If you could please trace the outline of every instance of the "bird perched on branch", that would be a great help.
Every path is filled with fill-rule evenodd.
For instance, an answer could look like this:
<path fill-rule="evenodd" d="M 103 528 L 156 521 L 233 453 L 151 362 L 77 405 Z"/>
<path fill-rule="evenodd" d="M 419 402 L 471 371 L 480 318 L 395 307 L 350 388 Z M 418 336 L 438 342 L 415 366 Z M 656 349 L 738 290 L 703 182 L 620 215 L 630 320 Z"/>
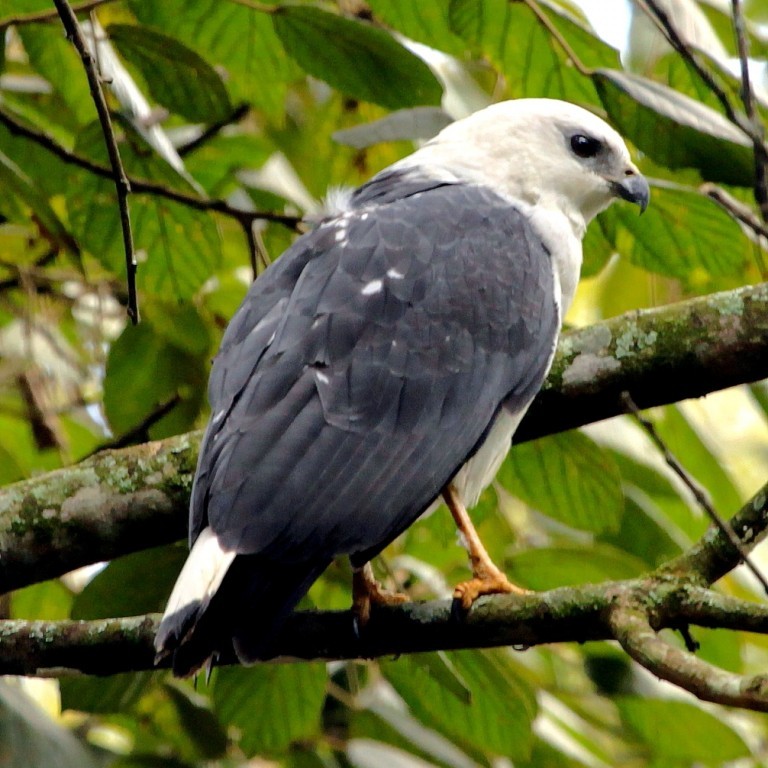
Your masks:
<path fill-rule="evenodd" d="M 650 192 L 619 135 L 600 118 L 574 105 L 555 100 L 523 99 L 495 104 L 445 128 L 437 137 L 351 193 L 340 208 L 302 236 L 255 281 L 225 333 L 208 385 L 212 414 L 201 446 L 190 509 L 190 553 L 172 593 L 155 641 L 159 659 L 171 653 L 176 674 L 190 674 L 219 653 L 233 649 L 244 662 L 267 655 L 277 627 L 335 557 L 348 555 L 354 569 L 354 610 L 364 622 L 372 604 L 402 599 L 379 588 L 368 562 L 443 495 L 468 545 L 474 578 L 457 586 L 453 596 L 467 609 L 480 594 L 517 590 L 488 557 L 466 513 L 493 478 L 509 448 L 512 435 L 549 371 L 562 318 L 574 296 L 582 259 L 581 241 L 589 221 L 618 197 L 646 208 Z"/>

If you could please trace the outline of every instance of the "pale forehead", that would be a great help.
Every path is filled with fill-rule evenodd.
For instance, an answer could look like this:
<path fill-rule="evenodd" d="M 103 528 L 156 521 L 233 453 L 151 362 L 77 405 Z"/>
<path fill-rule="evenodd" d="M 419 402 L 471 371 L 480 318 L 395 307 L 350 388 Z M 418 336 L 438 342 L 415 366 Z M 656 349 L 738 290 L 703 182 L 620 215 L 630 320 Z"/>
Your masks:
<path fill-rule="evenodd" d="M 625 144 L 618 133 L 599 117 L 585 109 L 564 101 L 549 99 L 517 99 L 494 104 L 453 125 L 458 126 L 463 123 L 470 132 L 473 125 L 500 133 L 513 132 L 520 129 L 529 130 L 543 129 L 548 125 L 564 131 L 581 131 L 623 149 Z M 445 129 L 446 134 L 451 131 L 452 125 Z"/>

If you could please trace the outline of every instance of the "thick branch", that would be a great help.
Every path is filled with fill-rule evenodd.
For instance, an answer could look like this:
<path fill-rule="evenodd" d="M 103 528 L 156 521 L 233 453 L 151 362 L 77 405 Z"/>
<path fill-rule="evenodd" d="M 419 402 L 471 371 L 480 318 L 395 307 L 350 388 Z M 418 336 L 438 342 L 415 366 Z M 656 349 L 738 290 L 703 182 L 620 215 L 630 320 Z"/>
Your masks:
<path fill-rule="evenodd" d="M 551 377 L 524 424 L 522 439 L 530 439 L 624 412 L 620 394 L 628 389 L 641 407 L 671 402 L 768 376 L 768 283 L 648 311 L 634 313 L 563 335 Z M 182 538 L 187 515 L 188 496 L 200 435 L 192 434 L 94 457 L 86 462 L 0 489 L 0 592 L 44 580 L 89 563 Z M 715 538 L 702 556 L 699 574 L 704 582 L 713 581 L 736 564 Z"/>
<path fill-rule="evenodd" d="M 121 450 L 104 452 L 71 468 L 60 470 L 6 487 L 0 491 L 0 593 L 60 575 L 77 567 L 180 539 L 186 534 L 186 511 L 199 443 L 199 434 L 192 434 Z"/>
<path fill-rule="evenodd" d="M 768 282 L 694 299 L 654 309 L 634 312 L 563 335 L 550 376 L 515 436 L 515 443 L 576 427 L 625 412 L 621 394 L 626 391 L 641 409 L 701 396 L 728 387 L 768 377 Z"/>
<path fill-rule="evenodd" d="M 351 611 L 299 612 L 290 617 L 276 642 L 272 653 L 280 659 L 362 659 L 428 651 L 509 646 L 522 650 L 546 643 L 603 640 L 614 637 L 609 620 L 616 621 L 615 606 L 636 601 L 648 631 L 679 626 L 681 622 L 768 633 L 768 607 L 731 600 L 723 624 L 717 621 L 729 599 L 707 590 L 684 586 L 679 580 L 651 576 L 641 579 L 558 589 L 531 595 L 499 595 L 480 599 L 466 616 L 456 615 L 449 600 L 377 608 L 361 637 L 355 633 Z M 104 675 L 154 668 L 153 639 L 160 616 L 146 616 L 90 621 L 0 621 L 0 674 L 51 675 L 68 671 Z M 221 664 L 235 663 L 234 657 L 223 657 Z"/>

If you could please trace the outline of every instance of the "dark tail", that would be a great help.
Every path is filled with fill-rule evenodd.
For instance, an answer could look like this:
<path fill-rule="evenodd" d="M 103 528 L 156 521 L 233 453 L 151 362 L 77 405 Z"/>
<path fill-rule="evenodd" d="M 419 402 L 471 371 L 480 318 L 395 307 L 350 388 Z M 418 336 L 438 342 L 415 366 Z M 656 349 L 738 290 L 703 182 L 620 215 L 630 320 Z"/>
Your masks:
<path fill-rule="evenodd" d="M 172 668 L 176 676 L 187 676 L 199 670 L 211 658 L 236 656 L 243 663 L 250 663 L 277 655 L 273 648 L 277 633 L 285 619 L 328 565 L 330 561 L 287 564 L 276 563 L 258 555 L 239 555 L 234 560 L 221 584 L 206 606 L 199 603 L 186 605 L 182 610 L 163 617 L 157 636 L 158 659 L 172 653 Z"/>

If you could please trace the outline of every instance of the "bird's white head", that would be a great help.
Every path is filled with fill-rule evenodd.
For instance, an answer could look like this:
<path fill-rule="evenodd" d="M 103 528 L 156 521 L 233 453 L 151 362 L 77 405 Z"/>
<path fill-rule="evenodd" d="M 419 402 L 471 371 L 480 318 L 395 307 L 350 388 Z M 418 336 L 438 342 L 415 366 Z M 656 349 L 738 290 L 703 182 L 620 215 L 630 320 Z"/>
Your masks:
<path fill-rule="evenodd" d="M 565 215 L 578 239 L 582 236 L 590 220 L 618 197 L 637 203 L 643 211 L 649 200 L 648 184 L 631 160 L 622 137 L 604 121 L 587 110 L 567 102 L 550 99 L 519 99 L 494 104 L 450 125 L 409 159 L 437 171 L 443 169 L 454 176 L 484 184 L 517 201 Z"/>

